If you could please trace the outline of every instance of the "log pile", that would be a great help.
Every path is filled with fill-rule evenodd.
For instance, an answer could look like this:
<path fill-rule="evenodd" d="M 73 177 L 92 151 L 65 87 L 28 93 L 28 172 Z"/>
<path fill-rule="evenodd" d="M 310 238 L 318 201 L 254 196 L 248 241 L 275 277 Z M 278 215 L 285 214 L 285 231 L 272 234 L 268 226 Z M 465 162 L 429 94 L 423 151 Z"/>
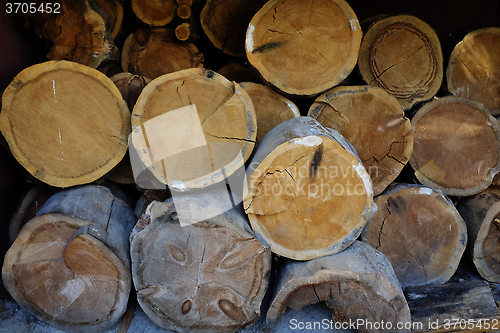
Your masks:
<path fill-rule="evenodd" d="M 12 245 L 3 262 L 2 278 L 8 291 L 22 308 L 54 326 L 67 331 L 100 331 L 115 325 L 126 311 L 129 295 L 155 325 L 178 332 L 236 332 L 265 318 L 265 330 L 274 326 L 287 308 L 298 310 L 313 303 L 324 302 L 339 323 L 351 321 L 403 323 L 403 328 L 385 330 L 358 325 L 358 332 L 444 331 L 443 315 L 451 306 L 463 320 L 500 319 L 487 284 L 500 283 L 499 252 L 500 190 L 494 184 L 500 184 L 500 135 L 497 75 L 499 29 L 494 27 L 471 32 L 448 54 L 443 54 L 439 38 L 430 25 L 413 15 L 383 15 L 359 24 L 357 14 L 345 0 L 225 1 L 168 0 L 164 1 L 61 0 L 61 13 L 20 13 L 26 27 L 48 42 L 47 61 L 22 70 L 3 91 L 0 130 L 13 157 L 34 185 L 19 204 L 8 230 Z M 483 281 L 466 285 L 451 278 L 461 266 L 467 266 L 465 252 Z M 134 202 L 103 187 L 107 180 L 132 196 Z M 461 294 L 445 305 L 436 301 L 436 297 L 454 292 Z M 480 298 L 484 311 L 474 311 L 471 303 Z M 427 322 L 426 328 L 410 329 L 412 323 Z M 448 64 L 443 85 L 443 64 Z"/>

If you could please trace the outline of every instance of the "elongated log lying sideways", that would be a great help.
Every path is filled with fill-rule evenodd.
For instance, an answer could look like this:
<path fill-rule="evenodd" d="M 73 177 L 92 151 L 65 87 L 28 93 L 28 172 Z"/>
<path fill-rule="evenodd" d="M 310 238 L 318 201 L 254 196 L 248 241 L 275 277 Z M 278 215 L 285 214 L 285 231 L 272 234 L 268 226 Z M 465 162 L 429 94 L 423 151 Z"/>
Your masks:
<path fill-rule="evenodd" d="M 373 86 L 341 86 L 332 89 L 319 96 L 309 109 L 308 116 L 318 120 L 322 125 L 339 131 L 354 147 L 365 167 L 369 173 L 373 183 L 374 195 L 380 194 L 399 174 L 408 161 L 412 153 L 413 143 L 410 121 L 404 116 L 404 112 L 396 99 L 379 87 Z"/>
<path fill-rule="evenodd" d="M 247 171 L 249 185 L 248 194 L 243 202 L 254 231 L 268 243 L 274 253 L 294 259 L 305 260 L 342 251 L 358 237 L 368 218 L 371 210 L 373 194 L 370 178 L 351 145 L 336 131 L 324 127 L 315 120 L 308 117 L 295 117 L 278 125 L 266 135 L 256 151 Z"/>
<path fill-rule="evenodd" d="M 388 188 L 385 192 L 374 199 L 376 211 L 363 230 L 362 239 L 384 254 L 391 263 L 398 279 L 403 287 L 431 284 L 442 284 L 448 281 L 457 268 L 467 243 L 467 229 L 465 223 L 452 203 L 441 191 L 415 185 L 400 184 Z"/>
<path fill-rule="evenodd" d="M 222 214 L 212 213 L 218 211 L 229 192 L 212 193 L 175 198 L 175 205 L 171 199 L 164 203 L 152 202 L 137 224 L 131 236 L 132 274 L 134 285 L 137 291 L 139 304 L 151 320 L 159 326 L 178 332 L 231 332 L 254 323 L 260 317 L 260 306 L 268 285 L 271 265 L 271 252 L 254 237 L 241 206 L 227 210 Z M 179 220 L 183 214 L 190 214 L 189 225 L 183 227 Z"/>
<path fill-rule="evenodd" d="M 413 153 L 409 162 L 415 171 L 415 175 L 422 184 L 429 187 L 439 189 L 448 195 L 463 196 L 468 196 L 476 194 L 486 189 L 491 183 L 493 178 L 500 170 L 500 127 L 497 121 L 481 103 L 467 98 L 452 96 L 448 96 L 427 103 L 415 114 L 411 121 L 414 140 Z"/>
<path fill-rule="evenodd" d="M 410 332 L 410 329 L 396 329 L 396 323 L 401 323 L 407 327 L 411 320 L 409 308 L 391 265 L 384 255 L 363 242 L 356 241 L 345 250 L 336 254 L 302 262 L 285 259 L 280 268 L 280 277 L 276 285 L 275 295 L 267 314 L 267 322 L 273 326 L 287 307 L 298 310 L 307 305 L 319 302 L 326 302 L 327 306 L 332 309 L 334 319 L 338 321 L 363 319 L 365 323 L 369 322 L 374 323 L 389 322 L 395 325 L 389 330 L 377 330 L 370 326 L 358 325 L 358 332 Z"/>
<path fill-rule="evenodd" d="M 416 102 L 429 100 L 437 93 L 441 85 L 443 76 L 443 57 L 440 42 L 434 30 L 424 22 L 414 16 L 406 15 L 397 15 L 379 20 L 370 26 L 363 39 L 359 53 L 359 59 L 358 63 L 361 75 L 368 84 L 374 84 L 383 88 L 397 99 L 405 110 L 410 109 Z"/>
<path fill-rule="evenodd" d="M 21 230 L 18 236 L 6 255 L 2 271 L 2 277 L 6 288 L 20 306 L 33 315 L 59 329 L 75 332 L 92 332 L 104 330 L 112 326 L 125 312 L 131 287 L 131 279 L 128 237 L 136 220 L 133 210 L 121 200 L 112 195 L 110 190 L 103 187 L 88 185 L 58 192 L 50 198 L 38 212 L 37 216 L 29 221 Z"/>
<path fill-rule="evenodd" d="M 93 182 L 101 178 L 114 168 L 126 153 L 130 128 L 130 112 L 118 89 L 108 77 L 94 69 L 74 62 L 62 61 L 51 61 L 32 66 L 22 71 L 6 89 L 2 98 L 2 110 L 0 114 L 0 129 L 17 161 L 36 178 L 52 186 L 65 187 Z"/>

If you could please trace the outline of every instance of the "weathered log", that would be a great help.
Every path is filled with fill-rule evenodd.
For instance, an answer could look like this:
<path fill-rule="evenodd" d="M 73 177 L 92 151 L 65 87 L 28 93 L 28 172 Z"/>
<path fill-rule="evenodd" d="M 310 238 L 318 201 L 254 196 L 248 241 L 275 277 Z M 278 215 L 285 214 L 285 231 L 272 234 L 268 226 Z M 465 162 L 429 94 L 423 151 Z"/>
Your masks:
<path fill-rule="evenodd" d="M 362 239 L 384 254 L 392 264 L 396 275 L 402 287 L 432 284 L 442 284 L 448 281 L 455 272 L 458 266 L 467 243 L 467 226 L 453 204 L 441 191 L 417 185 L 400 184 L 388 188 L 385 192 L 378 196 L 374 200 L 376 211 L 365 227 L 361 235 Z"/>
<path fill-rule="evenodd" d="M 146 314 L 154 323 L 164 328 L 180 332 L 230 332 L 252 324 L 259 318 L 261 305 L 269 280 L 271 260 L 271 252 L 254 237 L 241 206 L 230 209 L 219 215 L 220 202 L 225 200 L 223 195 L 208 193 L 208 195 L 192 195 L 161 203 L 154 201 L 142 216 L 131 235 L 132 275 L 139 303 Z M 187 213 L 194 215 L 189 225 L 182 227 L 179 222 L 180 216 Z M 205 219 L 206 214 L 214 217 Z M 203 215 L 197 218 L 198 213 Z"/>
<path fill-rule="evenodd" d="M 261 84 L 250 82 L 241 82 L 240 85 L 249 95 L 255 108 L 257 123 L 257 131 L 256 144 L 260 143 L 267 133 L 280 123 L 295 117 L 299 117 L 300 115 L 298 108 L 293 102 L 279 94 L 270 88 Z"/>
<path fill-rule="evenodd" d="M 362 36 L 362 32 L 355 14 L 345 0 L 326 0 L 316 1 L 313 5 L 306 1 L 295 0 L 285 1 L 272 0 L 267 2 L 253 17 L 248 27 L 245 44 L 247 57 L 251 65 L 256 68 L 265 80 L 287 94 L 312 96 L 327 90 L 340 83 L 350 74 L 356 63 Z"/>
<path fill-rule="evenodd" d="M 443 77 L 443 57 L 440 42 L 435 32 L 428 24 L 413 16 L 407 15 L 396 15 L 378 21 L 371 26 L 366 33 L 361 44 L 358 63 L 360 72 L 364 80 L 369 84 L 373 84 L 383 88 L 397 99 L 406 111 L 418 102 L 429 100 L 437 93 L 440 88 Z"/>
<path fill-rule="evenodd" d="M 357 241 L 340 253 L 303 262 L 288 259 L 284 259 L 279 270 L 279 279 L 276 284 L 276 291 L 266 317 L 268 324 L 274 325 L 288 306 L 297 311 L 304 306 L 324 301 L 332 310 L 335 321 L 352 321 L 357 322 L 357 332 L 410 332 L 411 322 L 409 309 L 401 288 L 390 263 L 383 254 L 364 242 Z M 387 325 L 382 329 L 373 327 L 374 323 L 382 324 L 382 320 Z M 402 328 L 396 329 L 398 323 L 402 323 Z M 390 322 L 392 327 L 387 326 Z"/>
<path fill-rule="evenodd" d="M 121 64 L 124 71 L 154 79 L 162 75 L 185 69 L 203 67 L 203 56 L 192 43 L 182 43 L 176 38 L 174 29 L 164 28 L 150 28 L 142 26 L 133 33 L 128 36 L 124 43 L 121 58 Z"/>
<path fill-rule="evenodd" d="M 127 151 L 130 113 L 119 91 L 110 79 L 98 71 L 83 65 L 66 61 L 50 61 L 30 67 L 22 71 L 6 89 L 2 99 L 2 111 L 0 115 L 0 130 L 7 141 L 12 154 L 25 169 L 37 179 L 56 187 L 66 187 L 93 182 L 108 173 L 123 157 Z"/>
<path fill-rule="evenodd" d="M 336 131 L 322 126 L 318 121 L 308 117 L 295 117 L 278 125 L 266 135 L 256 151 L 247 171 L 248 193 L 243 202 L 253 229 L 258 234 L 269 244 L 272 251 L 282 256 L 299 260 L 306 260 L 342 251 L 359 236 L 370 215 L 373 196 L 371 180 L 352 146 Z"/>
<path fill-rule="evenodd" d="M 110 77 L 111 81 L 116 85 L 120 92 L 123 98 L 127 103 L 130 110 L 132 110 L 139 96 L 146 85 L 151 82 L 151 79 L 143 76 L 137 75 L 127 72 L 123 72 L 117 74 Z"/>
<path fill-rule="evenodd" d="M 188 42 L 186 41 L 192 42 L 198 39 L 199 38 L 197 25 L 196 25 L 195 21 L 185 21 L 178 25 L 175 29 L 175 35 L 177 39 L 183 42 Z"/>
<path fill-rule="evenodd" d="M 484 106 L 478 102 L 463 97 L 447 96 L 427 103 L 415 114 L 411 121 L 414 143 L 413 152 L 409 162 L 415 171 L 415 176 L 423 185 L 442 190 L 446 195 L 463 196 L 474 195 L 487 188 L 491 183 L 493 178 L 500 170 L 500 128 L 498 123 Z"/>
<path fill-rule="evenodd" d="M 51 196 L 55 194 L 56 190 L 50 188 L 46 188 L 38 186 L 33 186 L 29 191 L 25 193 L 18 206 L 15 210 L 15 212 L 10 221 L 8 226 L 8 230 L 10 245 L 14 242 L 22 227 L 30 220 L 35 217 L 38 212 L 44 204 Z"/>
<path fill-rule="evenodd" d="M 128 237 L 136 220 L 134 213 L 124 202 L 112 195 L 110 190 L 99 186 L 82 186 L 59 192 L 50 198 L 39 211 L 37 216 L 28 222 L 22 229 L 14 243 L 6 255 L 2 271 L 2 277 L 7 290 L 22 308 L 33 315 L 59 329 L 74 332 L 92 332 L 104 330 L 115 324 L 125 312 L 131 287 L 131 280 Z"/>
<path fill-rule="evenodd" d="M 400 105 L 395 98 L 377 86 L 344 86 L 331 89 L 318 97 L 309 109 L 308 116 L 317 120 L 323 125 L 338 131 L 353 145 L 373 181 L 374 195 L 380 194 L 399 174 L 408 161 L 412 153 L 413 143 L 410 121 L 406 118 Z"/>
<path fill-rule="evenodd" d="M 42 38 L 47 39 L 53 43 L 53 45 L 46 56 L 52 60 L 67 60 L 77 62 L 95 68 L 105 60 L 113 61 L 119 59 L 119 53 L 114 43 L 105 21 L 90 5 L 88 0 L 61 0 L 56 3 L 52 3 L 53 7 L 52 13 L 37 11 L 33 14 L 29 13 L 19 13 L 25 22 L 25 28 L 33 31 Z M 46 3 L 39 0 L 34 1 L 37 8 L 41 5 Z"/>
<path fill-rule="evenodd" d="M 457 205 L 458 210 L 467 224 L 469 241 L 467 250 L 472 258 L 475 266 L 482 277 L 487 280 L 493 282 L 500 283 L 500 253 L 500 249 L 498 245 L 499 232 L 500 200 L 500 188 L 497 186 L 492 186 L 486 190 L 473 196 L 462 198 Z"/>
<path fill-rule="evenodd" d="M 412 332 L 418 333 L 423 332 L 496 332 L 500 327 L 500 314 L 487 281 L 473 281 L 464 283 L 453 283 L 437 286 L 428 286 L 410 287 L 405 289 L 405 295 L 410 308 L 413 325 Z"/>
<path fill-rule="evenodd" d="M 184 191 L 191 188 L 202 188 L 222 181 L 237 171 L 249 157 L 253 149 L 256 136 L 256 117 L 253 105 L 249 96 L 237 83 L 232 83 L 217 73 L 204 69 L 189 69 L 168 74 L 154 80 L 145 87 L 134 108 L 132 119 L 133 131 L 131 137 L 133 145 L 145 167 L 150 170 L 157 180 L 175 190 Z"/>
<path fill-rule="evenodd" d="M 247 1 L 245 0 L 208 0 L 202 10 L 200 16 L 200 21 L 202 29 L 214 45 L 223 52 L 232 56 L 245 57 L 245 33 L 252 18 L 257 12 L 266 2 L 266 0 Z"/>
<path fill-rule="evenodd" d="M 493 115 L 500 115 L 500 98 L 497 68 L 500 66 L 500 59 L 496 45 L 500 40 L 500 28 L 496 27 L 490 27 L 476 30 L 467 34 L 463 40 L 456 45 L 450 57 L 446 73 L 447 83 L 447 87 L 450 92 L 456 95 L 470 98 L 482 103 Z"/>
<path fill-rule="evenodd" d="M 164 0 L 160 1 L 154 0 L 131 0 L 131 7 L 136 17 L 141 21 L 146 24 L 150 26 L 158 26 L 156 27 L 164 26 L 171 22 L 175 18 L 177 6 L 176 0 Z"/>

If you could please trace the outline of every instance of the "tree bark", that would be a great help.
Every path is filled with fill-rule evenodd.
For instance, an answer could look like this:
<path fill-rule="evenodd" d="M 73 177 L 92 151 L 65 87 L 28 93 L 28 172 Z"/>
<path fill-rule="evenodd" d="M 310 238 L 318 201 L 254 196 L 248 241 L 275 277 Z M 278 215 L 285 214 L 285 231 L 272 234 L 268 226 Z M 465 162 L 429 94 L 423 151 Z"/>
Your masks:
<path fill-rule="evenodd" d="M 394 268 L 395 274 L 403 287 L 433 284 L 442 284 L 448 281 L 455 272 L 458 266 L 467 243 L 467 226 L 453 204 L 441 191 L 428 188 L 422 186 L 401 184 L 389 187 L 387 191 L 376 197 L 374 201 L 377 208 L 372 218 L 366 225 L 361 235 L 362 239 L 381 252 L 388 258 Z"/>
<path fill-rule="evenodd" d="M 22 71 L 7 88 L 2 98 L 2 111 L 0 115 L 0 130 L 7 141 L 12 154 L 25 169 L 36 178 L 52 186 L 65 187 L 93 182 L 108 173 L 124 157 L 128 144 L 130 111 L 113 82 L 103 74 L 91 68 L 73 62 L 61 61 L 52 61 L 35 65 Z"/>
<path fill-rule="evenodd" d="M 440 42 L 434 30 L 427 24 L 414 16 L 406 15 L 397 15 L 376 21 L 368 30 L 363 38 L 361 45 L 358 64 L 361 75 L 368 84 L 373 84 L 383 88 L 392 95 L 397 98 L 404 110 L 408 110 L 418 102 L 430 100 L 436 94 L 440 88 L 443 76 L 443 59 Z"/>
<path fill-rule="evenodd" d="M 425 104 L 411 120 L 414 143 L 413 152 L 409 162 L 415 171 L 415 176 L 423 185 L 442 190 L 446 195 L 463 196 L 474 195 L 486 189 L 491 183 L 493 178 L 500 170 L 499 162 L 500 132 L 499 124 L 481 104 L 475 101 L 465 98 L 453 96 L 447 96 Z"/>
<path fill-rule="evenodd" d="M 362 37 L 362 32 L 355 14 L 345 0 L 326 0 L 316 1 L 313 6 L 308 2 L 297 0 L 283 2 L 274 0 L 266 3 L 253 17 L 248 27 L 246 38 L 246 53 L 249 63 L 258 70 L 264 79 L 286 94 L 312 96 L 325 91 L 337 85 L 349 75 L 355 66 Z"/>
<path fill-rule="evenodd" d="M 338 132 L 324 127 L 315 120 L 308 117 L 295 117 L 278 125 L 268 133 L 257 149 L 247 171 L 248 193 L 244 201 L 245 210 L 249 217 L 253 230 L 269 244 L 273 252 L 286 257 L 299 260 L 306 260 L 342 251 L 358 237 L 370 215 L 373 195 L 370 177 L 357 156 L 355 150 Z"/>
<path fill-rule="evenodd" d="M 271 325 L 275 325 L 282 313 L 289 307 L 298 311 L 304 306 L 321 302 L 326 302 L 327 306 L 332 309 L 334 319 L 339 322 L 364 320 L 364 324 L 357 327 L 358 332 L 410 332 L 409 329 L 396 330 L 396 323 L 410 324 L 411 320 L 409 308 L 391 265 L 384 255 L 363 242 L 355 241 L 352 245 L 342 252 L 332 255 L 302 262 L 285 259 L 280 268 L 280 277 L 277 282 L 275 295 L 267 314 L 267 322 Z M 386 330 L 370 327 L 369 323 L 382 323 L 392 323 L 393 329 Z"/>
<path fill-rule="evenodd" d="M 500 235 L 499 229 L 500 203 L 500 188 L 497 186 L 493 186 L 476 195 L 461 199 L 458 204 L 458 209 L 467 224 L 469 241 L 468 248 L 469 256 L 471 256 L 475 266 L 482 277 L 490 282 L 500 283 L 500 267 L 498 263 L 500 260 L 500 248 L 498 243 L 498 239 Z"/>
<path fill-rule="evenodd" d="M 500 115 L 500 96 L 498 80 L 499 78 L 496 68 L 500 67 L 500 59 L 496 46 L 500 41 L 500 28 L 496 27 L 490 27 L 476 30 L 471 32 L 460 42 L 455 47 L 450 57 L 446 73 L 448 90 L 455 95 L 473 99 L 481 103 L 494 115 Z"/>
<path fill-rule="evenodd" d="M 226 54 L 238 57 L 245 57 L 245 34 L 251 19 L 266 2 L 265 0 L 248 1 L 244 0 L 208 0 L 202 10 L 200 16 L 200 21 L 202 29 L 214 45 L 216 47 Z"/>
<path fill-rule="evenodd" d="M 164 26 L 171 22 L 175 18 L 177 6 L 176 0 L 164 0 L 160 1 L 152 0 L 131 0 L 131 7 L 136 17 L 141 21 L 147 25 L 155 27 L 159 27 Z"/>
<path fill-rule="evenodd" d="M 192 43 L 182 43 L 176 38 L 174 30 L 166 28 L 150 28 L 142 26 L 126 38 L 122 51 L 121 64 L 124 71 L 154 79 L 162 75 L 189 68 L 199 68 L 203 67 L 203 57 Z"/>
<path fill-rule="evenodd" d="M 395 98 L 380 88 L 373 86 L 342 86 L 331 89 L 318 97 L 309 109 L 308 116 L 318 120 L 322 125 L 339 131 L 355 148 L 363 164 L 369 173 L 374 187 L 374 195 L 380 194 L 390 183 L 394 181 L 408 161 L 412 153 L 413 143 L 410 121 L 405 117 L 404 112 Z"/>
<path fill-rule="evenodd" d="M 126 310 L 131 284 L 128 235 L 131 231 L 136 218 L 132 210 L 122 201 L 113 196 L 108 189 L 98 186 L 82 186 L 59 192 L 49 199 L 34 218 L 25 225 L 6 255 L 2 272 L 3 281 L 8 291 L 21 307 L 41 320 L 59 329 L 74 332 L 94 332 L 108 329 L 117 322 Z"/>
<path fill-rule="evenodd" d="M 57 3 L 61 5 L 57 13 L 37 12 L 33 14 L 20 14 L 25 22 L 25 28 L 33 31 L 42 38 L 47 39 L 53 43 L 53 45 L 46 56 L 52 60 L 67 60 L 77 62 L 95 68 L 100 65 L 103 61 L 113 61 L 119 59 L 119 52 L 113 42 L 112 36 L 106 27 L 105 21 L 91 6 L 88 0 L 62 0 Z M 37 8 L 43 3 L 37 0 L 36 2 Z"/>
<path fill-rule="evenodd" d="M 241 207 L 235 207 L 211 218 L 193 219 L 188 226 L 181 227 L 179 220 L 181 215 L 187 211 L 206 213 L 218 208 L 223 197 L 218 194 L 208 193 L 208 195 L 192 195 L 160 203 L 155 201 L 150 204 L 132 233 L 131 240 L 132 266 L 132 276 L 138 295 L 138 301 L 143 310 L 154 323 L 164 328 L 178 332 L 231 332 L 254 323 L 260 317 L 260 306 L 268 285 L 271 261 L 271 252 L 255 238 Z"/>
<path fill-rule="evenodd" d="M 259 144 L 267 133 L 279 124 L 294 117 L 299 117 L 300 115 L 298 108 L 293 102 L 279 94 L 270 88 L 261 84 L 249 82 L 241 82 L 240 85 L 249 95 L 253 103 L 255 109 L 257 122 L 257 131 L 256 144 Z"/>
<path fill-rule="evenodd" d="M 136 104 L 132 118 L 133 133 L 131 137 L 133 145 L 146 168 L 151 171 L 157 180 L 175 190 L 184 191 L 195 188 L 203 188 L 224 180 L 243 167 L 243 163 L 249 158 L 254 146 L 256 135 L 256 118 L 254 108 L 249 96 L 238 84 L 230 82 L 215 72 L 204 69 L 189 69 L 163 76 L 147 85 Z M 163 124 L 155 130 L 159 123 Z"/>

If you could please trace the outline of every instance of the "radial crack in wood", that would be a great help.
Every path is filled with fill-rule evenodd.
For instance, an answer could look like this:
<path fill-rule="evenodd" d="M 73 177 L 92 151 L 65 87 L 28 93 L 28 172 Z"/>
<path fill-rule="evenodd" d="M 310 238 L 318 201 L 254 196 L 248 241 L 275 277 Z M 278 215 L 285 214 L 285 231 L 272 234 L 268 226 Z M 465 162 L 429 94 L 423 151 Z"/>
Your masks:
<path fill-rule="evenodd" d="M 375 198 L 374 202 L 377 209 L 370 221 L 366 225 L 361 236 L 363 240 L 367 242 L 385 255 L 391 263 L 398 279 L 403 287 L 433 284 L 442 284 L 448 281 L 455 272 L 458 266 L 467 243 L 467 228 L 462 218 L 450 200 L 440 191 L 417 185 L 400 184 L 388 187 L 386 191 Z"/>

